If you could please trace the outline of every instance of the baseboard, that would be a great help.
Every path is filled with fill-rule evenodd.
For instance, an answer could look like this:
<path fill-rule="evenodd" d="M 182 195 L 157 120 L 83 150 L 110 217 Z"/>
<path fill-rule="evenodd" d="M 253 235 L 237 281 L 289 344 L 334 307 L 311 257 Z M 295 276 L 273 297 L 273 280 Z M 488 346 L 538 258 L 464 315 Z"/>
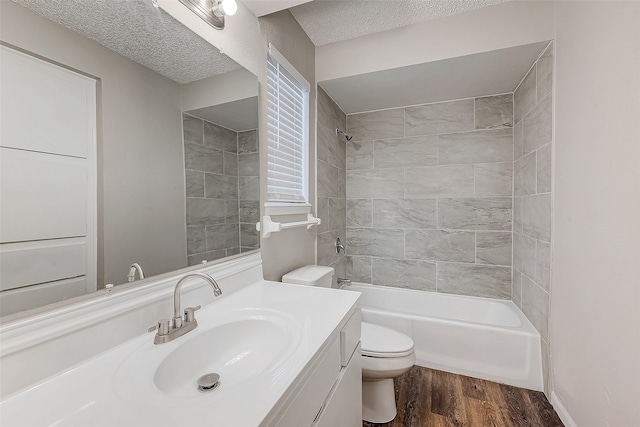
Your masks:
<path fill-rule="evenodd" d="M 551 403 L 565 427 L 578 427 L 574 420 L 572 418 L 567 410 L 561 402 L 555 392 L 551 391 Z"/>

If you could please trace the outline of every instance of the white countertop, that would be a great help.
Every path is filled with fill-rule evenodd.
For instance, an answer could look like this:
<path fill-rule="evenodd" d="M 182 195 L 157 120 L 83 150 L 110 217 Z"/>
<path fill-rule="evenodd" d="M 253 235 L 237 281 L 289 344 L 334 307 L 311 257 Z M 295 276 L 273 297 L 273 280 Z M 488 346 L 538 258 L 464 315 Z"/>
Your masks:
<path fill-rule="evenodd" d="M 81 363 L 68 371 L 55 375 L 28 389 L 6 397 L 0 403 L 0 424 L 7 427 L 52 425 L 61 426 L 197 426 L 201 425 L 231 427 L 258 426 L 276 405 L 313 357 L 349 313 L 355 309 L 359 293 L 264 281 L 260 281 L 230 295 L 215 301 L 196 313 L 199 327 L 168 344 L 153 345 L 153 334 L 145 334 Z M 210 327 L 239 319 L 253 314 L 274 313 L 275 317 L 292 326 L 287 331 L 287 345 L 277 356 L 278 360 L 266 369 L 231 387 L 225 388 L 224 377 L 218 390 L 191 396 L 172 396 L 158 389 L 154 383 L 153 374 L 162 361 L 171 353 L 189 340 L 207 331 Z M 27 360 L 24 369 L 29 369 Z"/>

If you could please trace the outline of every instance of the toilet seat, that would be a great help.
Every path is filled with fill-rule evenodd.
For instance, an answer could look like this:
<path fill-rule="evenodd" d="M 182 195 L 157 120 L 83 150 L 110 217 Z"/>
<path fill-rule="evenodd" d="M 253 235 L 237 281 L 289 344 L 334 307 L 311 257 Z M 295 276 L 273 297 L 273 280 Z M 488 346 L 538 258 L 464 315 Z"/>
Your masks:
<path fill-rule="evenodd" d="M 395 330 L 381 326 L 372 324 L 366 322 L 362 322 L 361 345 L 363 356 L 382 358 L 393 358 L 411 355 L 414 351 L 414 344 L 411 338 Z"/>

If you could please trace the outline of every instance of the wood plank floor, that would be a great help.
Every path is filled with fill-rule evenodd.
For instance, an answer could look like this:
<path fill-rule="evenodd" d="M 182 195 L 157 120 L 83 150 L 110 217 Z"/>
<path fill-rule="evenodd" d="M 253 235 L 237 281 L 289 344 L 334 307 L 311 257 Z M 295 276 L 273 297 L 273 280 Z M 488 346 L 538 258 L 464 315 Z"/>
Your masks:
<path fill-rule="evenodd" d="M 395 388 L 398 416 L 389 424 L 374 424 L 363 422 L 363 427 L 550 427 L 563 427 L 562 423 L 543 393 L 450 373 L 414 366 L 410 371 L 395 380 Z"/>

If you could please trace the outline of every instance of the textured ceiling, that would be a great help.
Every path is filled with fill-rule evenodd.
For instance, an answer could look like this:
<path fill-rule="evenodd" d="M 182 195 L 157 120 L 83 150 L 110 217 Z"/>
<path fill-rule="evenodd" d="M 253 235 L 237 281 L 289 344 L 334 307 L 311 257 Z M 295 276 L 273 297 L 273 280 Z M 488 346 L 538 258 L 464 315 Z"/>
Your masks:
<path fill-rule="evenodd" d="M 153 6 L 150 0 L 12 0 L 17 3 L 57 23 L 93 40 L 118 53 L 179 83 L 187 83 L 241 68 L 238 64 L 163 11 Z"/>
<path fill-rule="evenodd" d="M 359 37 L 425 21 L 431 20 L 504 2 L 509 0 L 387 0 L 383 1 L 375 0 L 316 0 L 289 9 L 293 15 L 316 46 Z"/>
<path fill-rule="evenodd" d="M 405 106 L 513 92 L 519 83 L 549 43 L 540 42 L 477 54 L 369 73 L 321 82 L 319 84 L 347 114 Z"/>

